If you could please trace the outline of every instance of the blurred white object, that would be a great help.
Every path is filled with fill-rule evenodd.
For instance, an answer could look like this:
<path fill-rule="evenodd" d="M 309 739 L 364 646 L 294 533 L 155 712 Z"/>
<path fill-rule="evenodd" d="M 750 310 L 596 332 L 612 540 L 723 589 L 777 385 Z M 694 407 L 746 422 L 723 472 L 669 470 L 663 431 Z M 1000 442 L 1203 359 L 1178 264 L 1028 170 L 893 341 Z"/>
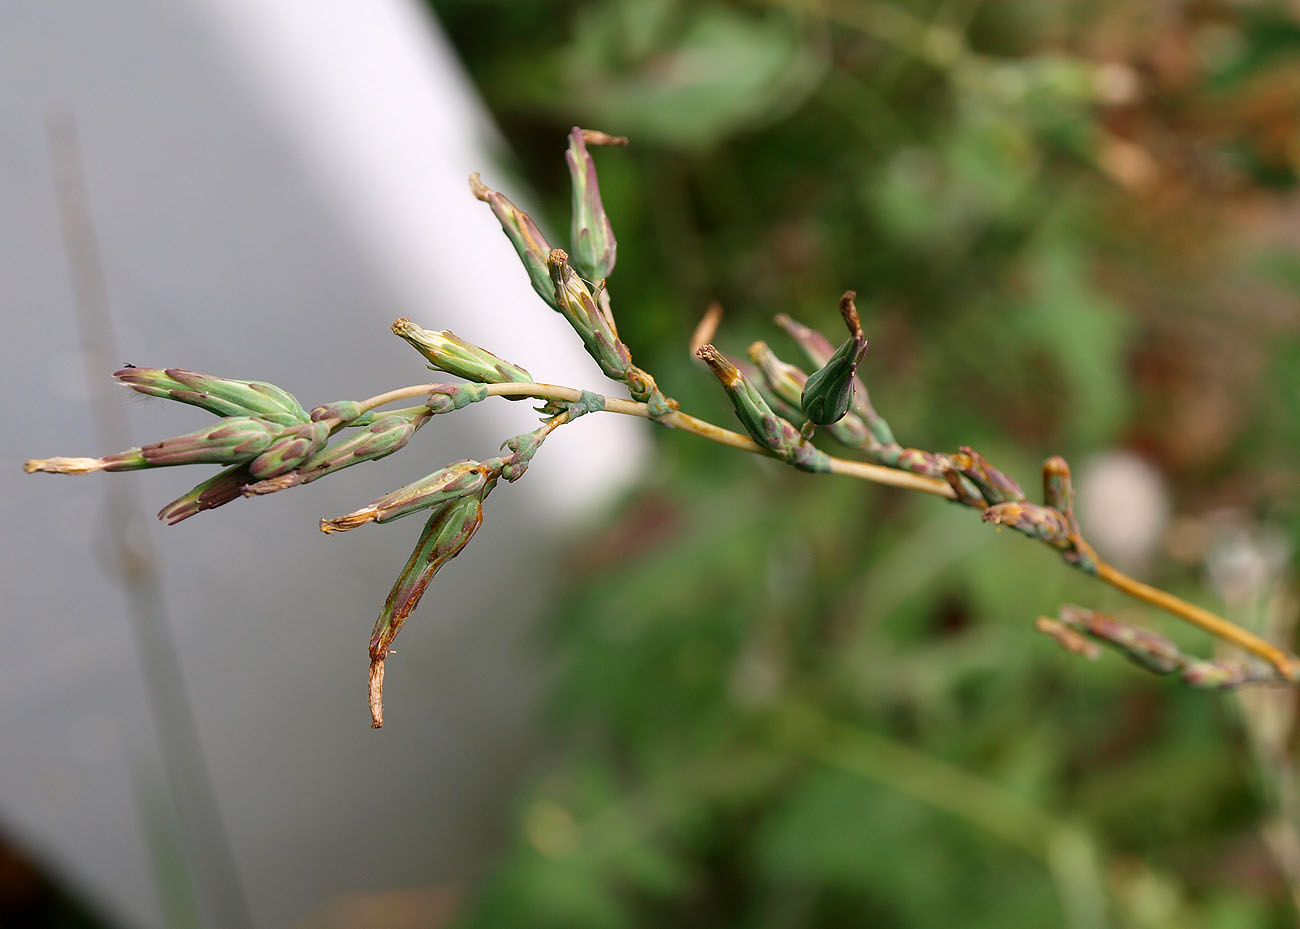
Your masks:
<path fill-rule="evenodd" d="M 1155 468 L 1134 453 L 1117 450 L 1102 453 L 1086 459 L 1076 475 L 1077 513 L 1083 533 L 1102 558 L 1125 570 L 1139 571 L 1144 568 L 1163 537 L 1169 518 L 1169 502 L 1163 479 Z"/>
<path fill-rule="evenodd" d="M 1205 567 L 1212 587 L 1232 609 L 1241 609 L 1257 598 L 1272 592 L 1285 576 L 1292 554 L 1292 547 L 1287 534 L 1278 527 L 1256 523 L 1239 511 L 1219 511 L 1207 518 L 1211 542 L 1205 554 Z"/>
<path fill-rule="evenodd" d="M 431 378 L 417 355 L 387 332 L 400 314 L 434 328 L 448 327 L 548 380 L 602 389 L 600 376 L 560 317 L 539 302 L 491 213 L 466 192 L 470 170 L 507 189 L 489 154 L 495 135 L 446 45 L 416 5 L 406 0 L 199 0 L 193 3 L 9 0 L 0 10 L 0 306 L 6 307 L 0 387 L 24 423 L 4 435 L 4 620 L 0 627 L 0 821 L 120 924 L 170 926 L 185 909 L 180 851 L 123 598 L 102 560 L 104 482 L 130 480 L 154 509 L 208 475 L 191 469 L 77 478 L 27 477 L 15 465 L 22 457 L 113 452 L 94 447 L 68 272 L 55 201 L 46 123 L 54 115 L 74 122 L 122 361 L 276 380 L 309 403 L 360 396 Z M 560 518 L 599 502 L 646 454 L 643 423 L 593 415 L 552 437 L 521 484 L 496 491 L 474 544 L 443 572 L 404 633 L 388 676 L 388 730 L 371 732 L 364 700 L 368 628 L 420 530 L 418 518 L 349 539 L 327 540 L 315 529 L 318 516 L 343 512 L 458 457 L 493 455 L 500 440 L 535 424 L 526 404 L 493 403 L 433 422 L 400 455 L 270 499 L 243 501 L 151 535 L 201 741 L 256 925 L 287 926 L 334 894 L 457 884 L 475 876 L 499 832 L 508 794 L 538 741 L 533 707 L 542 672 L 523 635 L 543 604 L 554 563 L 538 543 Z M 193 429 L 204 413 L 153 401 L 130 403 L 134 440 L 149 440 Z"/>

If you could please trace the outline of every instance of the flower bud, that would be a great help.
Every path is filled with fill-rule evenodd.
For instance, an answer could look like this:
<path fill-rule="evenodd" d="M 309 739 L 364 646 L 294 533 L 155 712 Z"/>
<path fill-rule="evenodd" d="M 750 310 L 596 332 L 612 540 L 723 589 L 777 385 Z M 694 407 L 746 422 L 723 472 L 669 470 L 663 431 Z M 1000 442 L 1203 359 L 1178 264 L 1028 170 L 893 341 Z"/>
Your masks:
<path fill-rule="evenodd" d="M 270 479 L 294 470 L 308 458 L 323 448 L 329 437 L 331 429 L 329 422 L 319 421 L 305 424 L 286 430 L 269 448 L 248 464 L 250 475 L 257 480 Z"/>
<path fill-rule="evenodd" d="M 1060 620 L 1068 626 L 1079 630 L 1096 640 L 1119 652 L 1136 664 L 1158 674 L 1168 674 L 1183 668 L 1190 661 L 1172 641 L 1156 633 L 1120 621 L 1112 616 L 1065 603 L 1059 610 Z"/>
<path fill-rule="evenodd" d="M 757 341 L 751 345 L 748 351 L 751 360 L 758 365 L 763 384 L 781 405 L 777 412 L 788 408 L 795 416 L 800 409 L 802 393 L 808 377 L 802 370 L 779 359 L 764 341 Z M 828 430 L 837 440 L 854 447 L 869 447 L 875 445 L 874 440 L 864 422 L 855 414 L 850 412 L 839 421 L 828 426 Z"/>
<path fill-rule="evenodd" d="M 987 463 L 984 458 L 968 446 L 961 446 L 958 454 L 951 456 L 949 461 L 951 469 L 966 477 L 977 487 L 984 498 L 990 505 L 1006 502 L 1024 502 L 1027 498 L 1019 485 L 1013 480 Z"/>
<path fill-rule="evenodd" d="M 356 464 L 386 457 L 403 447 L 432 414 L 426 409 L 385 415 L 366 428 L 356 431 L 343 440 L 329 445 L 315 453 L 292 473 L 293 480 L 276 486 L 251 486 L 245 491 L 255 493 L 270 492 L 299 484 L 308 483 Z M 262 483 L 271 485 L 289 475 L 283 475 L 278 479 Z"/>
<path fill-rule="evenodd" d="M 476 198 L 488 203 L 525 267 L 534 290 L 553 308 L 557 308 L 555 294 L 547 266 L 547 256 L 551 249 L 533 220 L 503 195 L 483 185 L 476 172 L 469 177 L 471 191 Z"/>
<path fill-rule="evenodd" d="M 573 264 L 581 275 L 591 281 L 598 282 L 609 277 L 615 265 L 617 246 L 612 227 L 603 206 L 594 162 L 587 149 L 587 141 L 596 144 L 626 144 L 626 138 L 608 136 L 603 133 L 589 133 L 575 126 L 570 133 L 569 147 L 565 157 L 572 180 L 572 210 L 571 243 L 573 251 Z"/>
<path fill-rule="evenodd" d="M 369 644 L 370 664 L 369 687 L 369 703 L 372 716 L 372 727 L 381 728 L 383 724 L 383 690 L 384 664 L 392 642 L 420 601 L 429 584 L 441 567 L 463 550 L 482 524 L 482 501 L 491 487 L 486 485 L 478 493 L 441 504 L 429 517 L 413 551 L 394 584 L 376 621 Z"/>
<path fill-rule="evenodd" d="M 729 396 L 738 419 L 754 441 L 795 467 L 807 471 L 830 471 L 830 459 L 804 438 L 792 424 L 775 414 L 757 389 L 732 362 L 709 343 L 697 349 L 697 355 L 706 362 Z"/>
<path fill-rule="evenodd" d="M 867 350 L 867 342 L 863 333 L 854 301 L 855 292 L 849 291 L 841 298 L 841 311 L 850 335 L 823 365 L 809 376 L 801 395 L 801 408 L 810 421 L 819 425 L 827 425 L 838 422 L 846 415 L 852 405 L 857 369 Z"/>
<path fill-rule="evenodd" d="M 586 284 L 570 266 L 567 253 L 560 249 L 553 249 L 548 256 L 548 264 L 557 308 L 580 336 L 588 352 L 596 361 L 606 375 L 616 380 L 626 381 L 632 364 L 630 353 L 624 344 L 619 341 L 613 320 L 602 311 Z"/>
<path fill-rule="evenodd" d="M 437 332 L 424 329 L 404 317 L 393 321 L 392 331 L 413 347 L 430 362 L 433 368 L 479 383 L 532 382 L 532 376 L 524 369 L 502 360 L 490 352 L 464 340 L 447 330 Z"/>
<path fill-rule="evenodd" d="M 1072 527 L 1065 515 L 1050 507 L 1026 502 L 1007 502 L 989 506 L 983 511 L 982 520 L 1001 526 L 1007 526 L 1028 536 L 1048 543 L 1060 549 L 1068 549 L 1072 543 Z"/>
<path fill-rule="evenodd" d="M 162 508 L 157 517 L 168 525 L 174 525 L 204 510 L 216 508 L 240 497 L 243 487 L 251 480 L 246 463 L 227 468 L 208 480 L 201 483 Z"/>
<path fill-rule="evenodd" d="M 370 522 L 386 523 L 412 513 L 480 492 L 488 479 L 488 470 L 479 462 L 466 459 L 451 464 L 429 475 L 375 500 L 363 508 L 336 518 L 321 520 L 320 529 L 327 534 L 338 531 L 347 531 Z"/>
<path fill-rule="evenodd" d="M 285 427 L 309 421 L 308 415 L 292 395 L 276 386 L 265 382 L 227 379 L 176 368 L 162 369 L 128 367 L 113 373 L 115 378 L 134 390 L 152 396 L 164 397 L 204 408 L 218 415 L 226 417 L 256 415 Z"/>
<path fill-rule="evenodd" d="M 104 470 L 132 470 L 137 468 L 195 464 L 231 464 L 251 461 L 267 450 L 283 433 L 283 428 L 260 417 L 226 417 L 215 425 L 183 435 L 162 440 L 104 458 Z"/>

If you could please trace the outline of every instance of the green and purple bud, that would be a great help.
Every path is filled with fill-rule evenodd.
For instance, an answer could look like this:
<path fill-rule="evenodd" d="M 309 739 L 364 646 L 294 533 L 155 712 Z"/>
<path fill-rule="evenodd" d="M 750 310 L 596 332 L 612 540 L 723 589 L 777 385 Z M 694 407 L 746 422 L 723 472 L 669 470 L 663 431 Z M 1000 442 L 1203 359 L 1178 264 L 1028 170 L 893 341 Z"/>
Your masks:
<path fill-rule="evenodd" d="M 1071 547 L 1073 535 L 1072 527 L 1067 517 L 1053 508 L 1027 502 L 1009 502 L 988 506 L 982 513 L 982 520 L 1001 526 L 1005 526 L 1063 550 Z"/>
<path fill-rule="evenodd" d="M 292 471 L 324 447 L 331 433 L 331 423 L 324 421 L 307 423 L 285 430 L 268 448 L 249 463 L 249 473 L 256 480 L 270 479 Z"/>
<path fill-rule="evenodd" d="M 696 355 L 706 362 L 729 396 L 737 417 L 751 438 L 758 444 L 800 470 L 818 472 L 831 470 L 829 458 L 802 436 L 797 428 L 774 412 L 756 387 L 742 373 L 739 368 L 713 346 L 706 343 L 697 350 Z"/>
<path fill-rule="evenodd" d="M 855 292 L 849 291 L 842 296 L 840 304 L 841 313 L 850 334 L 828 360 L 808 377 L 801 395 L 800 407 L 811 422 L 820 425 L 829 425 L 838 422 L 848 413 L 853 401 L 857 370 L 867 350 L 867 344 L 854 301 Z"/>
<path fill-rule="evenodd" d="M 630 353 L 625 345 L 618 340 L 617 329 L 611 316 L 606 315 L 585 283 L 569 264 L 569 255 L 561 249 L 553 249 L 548 256 L 548 266 L 557 308 L 580 336 L 588 352 L 596 361 L 604 373 L 613 379 L 626 382 L 632 365 Z"/>
<path fill-rule="evenodd" d="M 808 377 L 802 370 L 781 360 L 764 341 L 755 341 L 748 349 L 749 358 L 758 366 L 762 384 L 772 396 L 778 400 L 781 406 L 777 411 L 788 410 L 790 416 L 799 416 L 801 397 Z M 868 447 L 874 445 L 874 440 L 864 422 L 854 413 L 848 413 L 839 421 L 828 426 L 828 431 L 839 441 L 854 447 Z"/>
<path fill-rule="evenodd" d="M 291 426 L 308 421 L 308 415 L 293 396 L 279 387 L 265 382 L 222 378 L 176 368 L 162 369 L 128 367 L 115 372 L 113 376 L 126 386 L 146 395 L 168 398 L 200 407 L 223 417 L 258 416 L 283 426 Z"/>
<path fill-rule="evenodd" d="M 481 181 L 479 174 L 470 174 L 469 182 L 471 191 L 478 200 L 488 203 L 525 267 L 534 290 L 550 305 L 557 309 L 554 289 L 547 266 L 547 258 L 551 248 L 532 219 L 502 194 L 485 186 Z"/>
<path fill-rule="evenodd" d="M 369 414 L 362 411 L 361 404 L 356 401 L 336 401 L 314 407 L 310 412 L 310 418 L 312 422 L 320 422 L 329 420 L 338 425 L 369 425 L 362 419 Z"/>
<path fill-rule="evenodd" d="M 245 486 L 251 479 L 246 463 L 227 468 L 208 480 L 201 483 L 162 508 L 157 517 L 168 525 L 174 525 L 202 511 L 219 507 L 240 497 Z"/>
<path fill-rule="evenodd" d="M 961 446 L 958 453 L 949 458 L 950 468 L 971 481 L 978 489 L 987 503 L 991 505 L 1007 502 L 1024 502 L 1026 497 L 1023 491 L 1015 481 L 988 464 L 984 458 L 968 446 Z"/>
<path fill-rule="evenodd" d="M 359 463 L 380 459 L 397 451 L 407 444 L 411 437 L 433 415 L 428 409 L 420 408 L 385 415 L 367 427 L 351 434 L 347 438 L 329 445 L 317 452 L 296 469 L 277 477 L 251 484 L 243 489 L 246 495 L 268 494 L 313 481 Z"/>
<path fill-rule="evenodd" d="M 479 462 L 466 459 L 451 464 L 429 475 L 375 500 L 363 508 L 335 518 L 321 520 L 320 529 L 326 533 L 347 531 L 370 522 L 386 523 L 413 513 L 481 492 L 490 477 L 489 469 Z"/>
<path fill-rule="evenodd" d="M 392 331 L 413 347 L 430 362 L 431 367 L 478 383 L 532 382 L 532 376 L 524 369 L 501 359 L 490 352 L 460 338 L 448 330 L 433 331 L 422 328 L 404 317 L 393 321 Z"/>
<path fill-rule="evenodd" d="M 443 384 L 433 385 L 425 401 L 427 410 L 431 413 L 438 414 L 456 411 L 472 403 L 478 402 L 488 397 L 487 385 L 477 383 Z"/>
<path fill-rule="evenodd" d="M 491 486 L 484 486 L 478 493 L 445 503 L 436 509 L 425 524 L 416 546 L 393 586 L 376 621 L 369 644 L 370 665 L 369 684 L 369 700 L 373 728 L 381 728 L 383 724 L 383 706 L 382 702 L 384 666 L 392 642 L 420 601 L 429 584 L 442 566 L 461 552 L 482 524 L 482 501 Z"/>
<path fill-rule="evenodd" d="M 1190 661 L 1172 641 L 1156 633 L 1123 622 L 1106 614 L 1070 604 L 1063 604 L 1058 612 L 1061 622 L 1085 634 L 1122 654 L 1132 662 L 1154 673 L 1169 674 L 1184 668 Z"/>
<path fill-rule="evenodd" d="M 818 368 L 825 367 L 836 351 L 835 346 L 821 333 L 802 324 L 783 314 L 775 316 L 775 321 L 799 347 L 811 367 Z M 885 420 L 873 409 L 867 389 L 861 380 L 855 378 L 852 400 L 853 410 L 866 425 L 877 445 L 884 449 L 898 446 L 891 428 Z M 937 468 L 931 476 L 938 476 L 940 472 Z M 900 467 L 888 462 L 880 462 Z"/>
<path fill-rule="evenodd" d="M 617 246 L 612 227 L 603 206 L 594 161 L 587 149 L 587 143 L 602 145 L 627 145 L 627 139 L 574 127 L 570 133 L 568 150 L 565 155 L 572 181 L 572 210 L 571 243 L 573 251 L 572 262 L 582 276 L 595 283 L 608 278 L 615 266 Z"/>
<path fill-rule="evenodd" d="M 192 464 L 240 464 L 253 460 L 268 449 L 283 431 L 281 427 L 260 417 L 226 417 L 216 425 L 96 459 L 78 458 L 59 458 L 27 461 L 24 466 L 27 472 L 42 471 L 52 473 L 76 474 L 97 471 L 121 471 Z"/>

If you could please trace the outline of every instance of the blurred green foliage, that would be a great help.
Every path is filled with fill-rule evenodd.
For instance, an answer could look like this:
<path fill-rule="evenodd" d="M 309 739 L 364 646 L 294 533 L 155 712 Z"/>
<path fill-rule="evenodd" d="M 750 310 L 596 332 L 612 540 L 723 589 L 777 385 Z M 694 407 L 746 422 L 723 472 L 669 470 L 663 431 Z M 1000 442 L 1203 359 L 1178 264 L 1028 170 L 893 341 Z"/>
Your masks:
<path fill-rule="evenodd" d="M 1190 4 L 624 0 L 546 4 L 442 0 L 433 4 L 517 153 L 516 170 L 542 195 L 544 228 L 568 228 L 563 133 L 575 123 L 633 137 L 631 149 L 597 153 L 602 190 L 621 247 L 610 285 L 621 334 L 638 360 L 687 409 L 726 424 L 726 400 L 684 351 L 690 331 L 710 299 L 727 307 L 717 343 L 737 356 L 756 337 L 795 357 L 768 318 L 781 311 L 837 335 L 837 295 L 856 288 L 871 348 L 861 372 L 902 443 L 945 451 L 967 442 L 1031 488 L 1042 457 L 1129 447 L 1157 465 L 1169 483 L 1185 540 L 1154 552 L 1147 578 L 1218 609 L 1223 605 L 1201 576 L 1212 512 L 1227 507 L 1251 524 L 1283 526 L 1300 549 L 1300 236 L 1295 223 L 1300 146 L 1300 25 L 1282 4 Z M 510 850 L 465 909 L 466 926 L 1027 927 L 1268 927 L 1294 924 L 1291 886 L 1260 836 L 1275 774 L 1255 766 L 1234 697 L 1185 691 L 1110 658 L 1087 665 L 1031 633 L 1032 618 L 1066 600 L 1154 619 L 1034 547 L 931 499 L 791 471 L 659 430 L 654 477 L 564 560 L 572 566 L 547 634 L 557 660 L 551 716 L 554 757 L 518 801 Z M 1188 647 L 1208 649 L 1203 638 L 1161 625 Z"/>

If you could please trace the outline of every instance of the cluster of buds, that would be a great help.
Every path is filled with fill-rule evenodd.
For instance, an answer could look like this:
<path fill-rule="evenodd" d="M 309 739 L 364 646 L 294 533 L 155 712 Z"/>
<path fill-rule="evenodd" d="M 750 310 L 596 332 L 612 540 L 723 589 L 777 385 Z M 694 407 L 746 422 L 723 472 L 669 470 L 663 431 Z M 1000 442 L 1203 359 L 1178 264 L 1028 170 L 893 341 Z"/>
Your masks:
<path fill-rule="evenodd" d="M 126 368 L 114 374 L 120 383 L 141 393 L 199 407 L 221 418 L 209 427 L 98 458 L 55 458 L 27 461 L 26 471 L 74 474 L 196 464 L 219 465 L 223 469 L 161 509 L 159 517 L 170 525 L 238 499 L 276 493 L 400 451 L 432 417 L 462 409 L 493 395 L 542 399 L 540 428 L 509 438 L 495 458 L 458 460 L 344 515 L 320 520 L 321 531 L 331 535 L 424 512 L 426 524 L 377 617 L 369 644 L 370 707 L 373 727 L 382 727 L 385 666 L 393 642 L 436 573 L 467 546 L 482 524 L 484 502 L 499 482 L 518 482 L 552 430 L 594 410 L 633 412 L 731 444 L 752 448 L 744 437 L 681 414 L 619 338 L 607 282 L 616 262 L 617 244 L 603 203 L 588 145 L 624 145 L 627 140 L 574 127 L 566 155 L 572 182 L 571 253 L 550 245 L 532 218 L 472 174 L 471 192 L 490 206 L 541 299 L 566 319 L 604 375 L 624 385 L 635 405 L 594 393 L 534 384 L 528 371 L 446 330 L 433 331 L 399 318 L 391 328 L 433 367 L 462 381 L 405 387 L 361 401 L 334 401 L 307 410 L 288 392 L 267 382 L 224 378 L 178 369 Z M 1054 547 L 1076 568 L 1099 574 L 1101 566 L 1076 525 L 1070 470 L 1062 458 L 1048 459 L 1043 470 L 1044 504 L 1029 503 L 1020 486 L 967 446 L 949 456 L 902 446 L 875 409 L 858 374 L 868 346 L 852 291 L 838 306 L 848 334 L 839 344 L 785 316 L 776 318 L 812 368 L 811 374 L 782 360 L 762 341 L 748 350 L 757 371 L 734 362 L 709 343 L 719 311 L 708 314 L 692 345 L 725 390 L 739 422 L 757 448 L 807 473 L 833 471 L 849 463 L 832 459 L 811 441 L 819 427 L 861 453 L 873 469 L 909 472 L 908 483 L 982 510 L 985 521 L 1013 529 Z M 1220 687 L 1277 678 L 1274 669 L 1255 665 L 1229 666 L 1188 658 L 1163 638 L 1080 608 L 1067 607 L 1058 619 L 1040 619 L 1039 628 L 1073 651 L 1094 657 L 1102 644 L 1159 673 L 1178 673 L 1193 686 Z M 1273 661 L 1295 679 L 1300 679 L 1300 661 L 1240 630 L 1235 638 L 1222 631 L 1231 624 L 1218 620 L 1199 623 Z M 410 408 L 379 411 L 403 397 L 422 400 Z"/>

